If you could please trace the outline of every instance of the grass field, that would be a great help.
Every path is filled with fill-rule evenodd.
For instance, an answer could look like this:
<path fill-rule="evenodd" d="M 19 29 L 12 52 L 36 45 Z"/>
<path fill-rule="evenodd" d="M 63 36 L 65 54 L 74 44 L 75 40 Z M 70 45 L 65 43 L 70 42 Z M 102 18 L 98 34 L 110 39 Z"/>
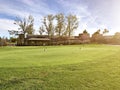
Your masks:
<path fill-rule="evenodd" d="M 120 46 L 100 45 L 75 45 L 71 46 L 61 46 L 31 47 L 0 47 L 0 90 L 120 90 Z"/>

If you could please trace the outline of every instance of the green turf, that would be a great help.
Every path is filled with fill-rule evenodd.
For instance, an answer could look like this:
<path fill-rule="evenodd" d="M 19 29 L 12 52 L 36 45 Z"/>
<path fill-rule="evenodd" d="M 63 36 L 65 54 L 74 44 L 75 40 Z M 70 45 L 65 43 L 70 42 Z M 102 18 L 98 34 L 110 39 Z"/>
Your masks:
<path fill-rule="evenodd" d="M 0 47 L 0 90 L 120 90 L 120 46 L 100 45 L 75 45 L 71 46 L 61 46 L 31 47 Z"/>

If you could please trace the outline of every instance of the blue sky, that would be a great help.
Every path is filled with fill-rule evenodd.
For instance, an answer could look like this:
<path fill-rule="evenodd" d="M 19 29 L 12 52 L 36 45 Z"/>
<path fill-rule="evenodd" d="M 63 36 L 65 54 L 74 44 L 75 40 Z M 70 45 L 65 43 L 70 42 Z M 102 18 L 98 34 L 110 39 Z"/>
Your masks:
<path fill-rule="evenodd" d="M 113 34 L 120 31 L 120 0 L 0 0 L 0 36 L 9 36 L 8 31 L 9 30 L 17 30 L 18 27 L 17 26 L 13 24 L 16 17 L 22 17 L 20 18 L 26 17 L 31 14 L 34 18 L 35 20 L 35 24 L 34 28 L 36 29 L 36 34 L 38 30 L 40 25 L 41 25 L 41 21 L 42 17 L 49 14 L 53 14 L 62 13 L 66 15 L 71 13 L 77 15 L 77 16 L 79 20 L 79 26 L 75 33 L 73 34 L 77 35 L 85 29 L 87 29 L 88 32 L 92 34 L 94 32 L 98 29 L 104 30 L 102 29 L 106 28 L 110 31 L 109 34 Z"/>

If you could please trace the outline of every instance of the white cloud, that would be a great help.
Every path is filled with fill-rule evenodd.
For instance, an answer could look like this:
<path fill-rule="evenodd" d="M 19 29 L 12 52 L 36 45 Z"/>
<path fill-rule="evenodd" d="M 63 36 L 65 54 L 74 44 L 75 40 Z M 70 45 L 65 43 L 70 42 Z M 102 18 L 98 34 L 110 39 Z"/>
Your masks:
<path fill-rule="evenodd" d="M 93 17 L 91 13 L 88 9 L 88 6 L 83 4 L 84 3 L 80 3 L 79 0 L 76 0 L 76 2 L 72 0 L 65 0 L 67 1 L 63 0 L 61 0 L 58 2 L 62 5 L 60 6 L 64 6 L 62 7 L 68 9 L 66 10 L 68 14 L 70 13 L 74 14 L 78 17 L 79 25 L 78 29 L 76 30 L 75 35 L 77 35 L 83 31 L 85 29 L 87 29 L 90 34 L 91 32 L 91 34 L 98 29 L 93 26 L 98 26 L 98 23 L 97 25 L 96 20 L 97 16 Z"/>
<path fill-rule="evenodd" d="M 109 34 L 113 34 L 118 31 L 120 30 L 119 23 L 120 25 L 120 4 L 119 6 L 120 0 L 100 0 L 102 1 L 97 0 L 93 0 L 92 2 L 88 0 L 84 0 L 82 3 L 82 0 L 74 0 L 76 1 L 70 0 L 59 0 L 59 4 L 60 2 L 62 6 L 63 5 L 64 8 L 68 8 L 66 9 L 67 13 L 71 13 L 75 14 L 80 17 L 79 18 L 80 24 L 77 31 L 76 30 L 76 35 L 80 32 L 81 32 L 85 29 L 87 29 L 89 33 L 93 34 L 96 30 L 101 29 L 103 31 L 104 28 L 107 28 L 109 30 Z"/>
<path fill-rule="evenodd" d="M 71 13 L 77 15 L 78 18 L 80 22 L 78 29 L 75 33 L 76 35 L 81 32 L 85 29 L 87 29 L 91 34 L 95 31 L 100 28 L 101 29 L 107 28 L 110 30 L 110 34 L 112 34 L 117 31 L 119 31 L 120 27 L 119 28 L 120 20 L 120 4 L 119 6 L 120 0 L 104 0 L 98 1 L 100 0 L 93 0 L 91 3 L 91 0 L 51 0 L 51 2 L 54 1 L 58 3 L 61 9 L 61 12 L 59 13 L 64 12 L 62 13 L 67 14 Z M 41 18 L 46 15 L 49 14 L 55 14 L 59 11 L 55 10 L 59 7 L 53 4 L 55 3 L 51 4 L 50 4 L 46 1 L 48 0 L 15 0 L 15 2 L 13 1 L 8 0 L 6 1 L 0 1 L 0 13 L 15 17 L 17 16 L 20 17 L 26 17 L 30 14 L 33 15 L 33 16 L 35 20 L 35 26 L 34 26 L 36 30 L 38 30 L 41 23 Z M 5 18 L 7 19 L 0 19 L 0 26 L 1 32 L 7 31 L 9 29 L 16 29 L 13 23 L 14 20 L 12 20 Z M 54 5 L 56 8 L 51 8 L 51 5 Z"/>
<path fill-rule="evenodd" d="M 29 16 L 29 15 L 33 15 L 35 21 L 34 23 L 34 27 L 36 30 L 36 31 L 38 30 L 41 23 L 41 18 L 45 15 L 52 13 L 52 14 L 56 13 L 52 10 L 51 11 L 47 4 L 39 0 L 33 0 L 35 1 L 31 0 L 20 0 L 22 1 L 17 1 L 21 4 L 23 5 L 16 5 L 15 1 L 14 3 L 13 1 L 12 5 L 10 1 L 6 2 L 4 0 L 4 2 L 0 4 L 0 13 L 2 13 L 10 16 L 23 18 Z M 16 29 L 17 31 L 17 28 L 13 28 L 16 26 L 13 25 L 13 21 L 15 20 L 11 20 L 8 18 L 4 19 L 0 19 L 0 27 L 1 25 L 0 30 L 1 30 L 7 34 L 6 30 L 7 31 L 9 29 Z"/>
<path fill-rule="evenodd" d="M 0 35 L 3 36 L 7 36 L 8 37 L 9 36 L 8 31 L 9 30 L 17 30 L 18 28 L 19 27 L 13 24 L 15 22 L 12 20 L 4 19 L 0 19 Z"/>
<path fill-rule="evenodd" d="M 10 29 L 15 30 L 18 28 L 15 24 L 14 26 L 14 21 L 12 20 L 4 19 L 0 19 L 0 29 L 3 30 L 1 29 L 6 30 L 12 30 Z"/>

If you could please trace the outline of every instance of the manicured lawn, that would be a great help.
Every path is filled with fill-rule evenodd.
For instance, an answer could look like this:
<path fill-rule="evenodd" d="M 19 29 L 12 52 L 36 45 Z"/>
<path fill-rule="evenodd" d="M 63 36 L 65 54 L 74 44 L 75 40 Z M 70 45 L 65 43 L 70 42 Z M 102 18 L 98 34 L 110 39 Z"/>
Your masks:
<path fill-rule="evenodd" d="M 75 45 L 71 46 L 61 46 L 31 47 L 0 47 L 0 90 L 120 90 L 120 46 L 100 45 Z"/>

